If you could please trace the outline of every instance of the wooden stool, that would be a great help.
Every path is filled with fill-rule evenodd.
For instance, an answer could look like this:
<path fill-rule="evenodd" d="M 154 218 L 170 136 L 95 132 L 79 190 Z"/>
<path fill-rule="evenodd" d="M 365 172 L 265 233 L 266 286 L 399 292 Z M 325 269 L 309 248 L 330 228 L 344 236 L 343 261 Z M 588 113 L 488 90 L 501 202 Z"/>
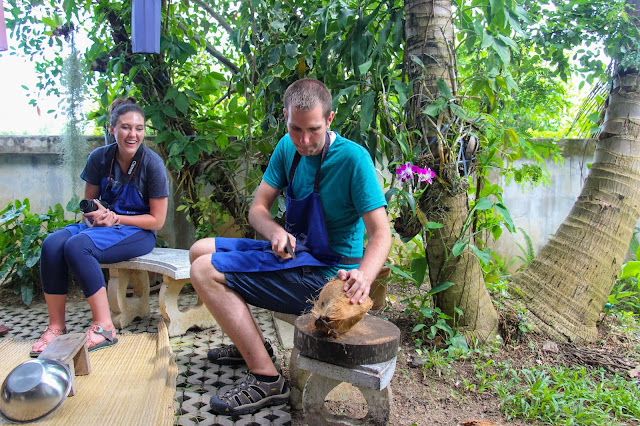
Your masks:
<path fill-rule="evenodd" d="M 293 406 L 302 405 L 306 423 L 310 425 L 343 424 L 364 424 L 385 425 L 389 421 L 391 409 L 391 390 L 389 384 L 395 370 L 397 349 L 400 341 L 400 330 L 393 324 L 376 316 L 367 315 L 348 332 L 335 338 L 317 333 L 313 324 L 315 320 L 311 314 L 301 315 L 295 322 L 294 347 L 290 368 L 292 378 L 291 386 L 301 391 L 301 401 L 294 401 Z M 324 407 L 325 396 L 342 382 L 350 383 L 361 391 L 368 405 L 368 414 L 363 420 L 349 419 L 349 423 L 336 422 L 345 416 L 331 416 Z M 295 363 L 293 357 L 296 353 Z"/>
<path fill-rule="evenodd" d="M 67 366 L 71 373 L 71 388 L 69 396 L 73 396 L 77 392 L 75 378 L 76 375 L 85 375 L 89 374 L 91 370 L 86 343 L 87 339 L 85 333 L 75 333 L 71 334 L 66 334 L 56 337 L 42 352 L 38 357 L 41 359 L 49 359 L 57 361 Z"/>

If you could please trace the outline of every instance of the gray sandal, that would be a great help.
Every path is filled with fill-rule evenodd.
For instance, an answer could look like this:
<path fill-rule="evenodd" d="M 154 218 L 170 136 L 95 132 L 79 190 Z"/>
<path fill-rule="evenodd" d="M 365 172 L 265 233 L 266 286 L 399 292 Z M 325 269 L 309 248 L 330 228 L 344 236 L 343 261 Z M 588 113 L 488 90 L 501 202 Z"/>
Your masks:
<path fill-rule="evenodd" d="M 91 352 L 111 346 L 115 345 L 118 341 L 114 331 L 107 331 L 97 324 L 93 324 L 91 328 L 87 332 L 87 337 L 89 342 L 89 333 L 93 332 L 93 333 L 102 335 L 105 339 L 105 340 L 90 347 L 88 347 L 88 351 Z"/>

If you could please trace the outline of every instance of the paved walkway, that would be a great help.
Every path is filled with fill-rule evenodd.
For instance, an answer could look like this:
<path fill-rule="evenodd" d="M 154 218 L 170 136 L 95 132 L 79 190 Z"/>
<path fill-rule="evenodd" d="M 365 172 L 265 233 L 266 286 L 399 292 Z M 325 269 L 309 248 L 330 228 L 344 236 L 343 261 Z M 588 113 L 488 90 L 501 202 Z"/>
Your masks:
<path fill-rule="evenodd" d="M 225 392 L 243 379 L 246 366 L 235 368 L 210 364 L 207 359 L 207 351 L 212 348 L 231 343 L 228 337 L 217 328 L 198 331 L 188 331 L 184 336 L 169 338 L 178 368 L 177 387 L 174 401 L 175 407 L 175 425 L 279 425 L 292 424 L 288 405 L 267 408 L 255 414 L 235 417 L 218 416 L 209 412 L 209 399 L 217 393 Z M 12 328 L 4 338 L 37 340 L 47 324 L 47 313 L 45 304 L 28 306 L 3 307 L 0 311 L 0 323 Z M 90 325 L 91 315 L 88 302 L 82 301 L 75 303 L 69 303 L 67 307 L 67 328 L 70 333 L 84 332 Z M 158 306 L 158 296 L 155 292 L 151 297 L 151 316 L 141 320 L 135 320 L 120 333 L 157 333 L 157 323 L 162 318 Z M 254 314 L 266 338 L 281 345 L 271 312 L 254 308 Z M 182 295 L 180 299 L 181 308 L 195 304 L 195 295 Z"/>

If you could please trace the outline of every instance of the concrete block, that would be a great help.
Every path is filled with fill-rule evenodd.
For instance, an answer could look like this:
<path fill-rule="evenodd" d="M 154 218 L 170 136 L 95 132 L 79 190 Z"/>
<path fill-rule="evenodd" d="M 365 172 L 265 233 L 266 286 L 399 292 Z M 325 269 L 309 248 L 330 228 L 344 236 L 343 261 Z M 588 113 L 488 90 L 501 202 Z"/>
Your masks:
<path fill-rule="evenodd" d="M 340 366 L 324 362 L 299 354 L 297 358 L 297 370 L 304 370 L 330 378 L 342 382 L 347 382 L 359 387 L 364 387 L 376 390 L 382 390 L 389 384 L 395 371 L 397 357 L 392 358 L 391 360 L 376 364 L 362 365 L 351 367 Z"/>
<path fill-rule="evenodd" d="M 289 322 L 280 318 L 276 312 L 273 318 L 276 331 L 279 341 L 282 346 L 285 350 L 294 348 L 294 335 L 295 327 Z"/>

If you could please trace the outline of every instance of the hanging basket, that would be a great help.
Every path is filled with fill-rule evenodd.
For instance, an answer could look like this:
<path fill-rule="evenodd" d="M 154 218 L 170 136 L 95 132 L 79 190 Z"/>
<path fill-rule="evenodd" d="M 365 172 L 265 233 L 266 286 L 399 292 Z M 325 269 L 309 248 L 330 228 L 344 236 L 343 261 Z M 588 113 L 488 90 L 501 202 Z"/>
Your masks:
<path fill-rule="evenodd" d="M 464 139 L 460 140 L 454 153 L 449 146 L 443 146 L 444 161 L 442 162 L 445 166 L 450 165 L 456 165 L 452 170 L 457 170 L 459 177 L 465 177 L 470 175 L 475 172 L 477 161 L 477 153 L 479 149 L 479 143 L 476 137 L 468 135 Z M 419 167 L 428 167 L 439 175 L 441 171 L 440 168 L 441 163 L 439 151 L 432 145 L 428 151 L 419 156 L 416 163 Z"/>
<path fill-rule="evenodd" d="M 417 216 L 407 209 L 400 212 L 400 214 L 396 218 L 393 225 L 396 232 L 404 239 L 409 240 L 416 236 L 423 230 L 423 226 Z"/>

